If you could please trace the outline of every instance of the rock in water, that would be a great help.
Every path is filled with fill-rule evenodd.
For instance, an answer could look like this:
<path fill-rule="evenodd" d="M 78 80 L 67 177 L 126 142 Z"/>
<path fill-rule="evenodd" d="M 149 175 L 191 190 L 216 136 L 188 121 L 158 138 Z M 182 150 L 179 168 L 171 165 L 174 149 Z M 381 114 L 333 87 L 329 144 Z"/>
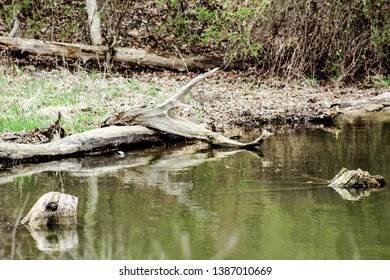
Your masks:
<path fill-rule="evenodd" d="M 30 228 L 37 229 L 64 228 L 74 226 L 77 222 L 77 210 L 78 198 L 71 195 L 58 192 L 49 192 L 42 196 L 35 204 L 29 212 L 23 219 L 20 223 L 28 225 Z"/>

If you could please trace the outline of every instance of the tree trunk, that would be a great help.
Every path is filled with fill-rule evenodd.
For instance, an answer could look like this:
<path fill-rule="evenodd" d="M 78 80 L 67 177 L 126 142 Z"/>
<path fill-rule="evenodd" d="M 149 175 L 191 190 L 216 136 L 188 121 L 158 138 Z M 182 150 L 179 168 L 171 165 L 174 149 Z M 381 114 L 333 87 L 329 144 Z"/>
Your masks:
<path fill-rule="evenodd" d="M 19 13 L 15 12 L 17 13 L 14 13 L 13 18 L 11 22 L 12 28 L 8 36 L 8 37 L 12 38 L 13 37 L 23 37 L 23 31 L 21 27 L 21 22 Z"/>
<path fill-rule="evenodd" d="M 101 45 L 103 41 L 102 42 L 101 29 L 101 23 L 96 0 L 86 0 L 86 4 L 88 16 L 88 21 L 90 28 L 90 36 L 92 45 Z"/>
<path fill-rule="evenodd" d="M 329 185 L 337 192 L 341 195 L 342 198 L 348 200 L 352 201 L 356 201 L 368 196 L 372 193 L 380 190 L 384 187 L 386 183 L 383 177 L 379 175 L 371 175 L 366 171 L 360 169 L 354 170 L 349 170 L 343 167 L 339 172 L 331 181 Z"/>
<path fill-rule="evenodd" d="M 331 181 L 329 185 L 334 188 L 358 189 L 362 189 L 379 188 L 385 186 L 385 180 L 382 176 L 378 175 L 371 175 L 366 171 L 360 169 L 354 170 L 349 170 L 343 167 L 339 172 Z"/>
<path fill-rule="evenodd" d="M 106 61 L 106 55 L 109 50 L 109 46 L 94 46 L 83 44 L 76 44 L 56 42 L 38 40 L 32 39 L 16 38 L 0 37 L 0 50 L 13 51 L 19 51 L 27 54 L 42 55 L 67 58 L 80 59 L 86 62 L 90 60 Z M 166 68 L 179 71 L 204 71 L 222 65 L 222 60 L 217 58 L 204 56 L 184 56 L 180 57 L 174 56 L 162 56 L 150 53 L 142 49 L 138 49 L 119 47 L 115 47 L 111 57 L 112 61 L 138 64 L 144 66 Z"/>
<path fill-rule="evenodd" d="M 31 229 L 47 229 L 52 227 L 61 228 L 68 228 L 74 226 L 77 222 L 77 210 L 78 198 L 67 194 L 56 192 L 49 192 L 42 196 L 36 203 L 29 212 L 23 219 L 20 223 L 28 225 Z"/>

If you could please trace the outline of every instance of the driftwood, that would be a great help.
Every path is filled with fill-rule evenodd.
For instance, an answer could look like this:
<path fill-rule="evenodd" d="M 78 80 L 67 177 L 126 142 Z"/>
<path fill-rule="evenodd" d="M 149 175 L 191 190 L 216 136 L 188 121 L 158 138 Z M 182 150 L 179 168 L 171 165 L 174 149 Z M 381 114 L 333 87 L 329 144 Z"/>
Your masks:
<path fill-rule="evenodd" d="M 58 156 L 70 156 L 78 154 L 89 153 L 103 150 L 112 150 L 122 145 L 153 143 L 161 142 L 162 140 L 158 132 L 152 130 L 141 126 L 127 126 L 119 127 L 113 126 L 111 127 L 107 127 L 95 129 L 81 133 L 72 135 L 55 141 L 43 144 L 28 144 L 6 143 L 0 143 L 0 159 L 8 160 L 6 159 L 19 160 L 33 158 L 46 158 Z"/>
<path fill-rule="evenodd" d="M 77 223 L 77 216 L 76 218 L 77 210 L 78 198 L 70 195 L 57 192 L 49 192 L 42 196 L 36 203 L 28 213 L 22 220 L 21 223 L 28 225 L 31 229 L 35 230 L 39 229 L 62 228 L 70 228 Z"/>
<path fill-rule="evenodd" d="M 215 72 L 218 69 L 214 69 L 206 73 L 197 77 L 180 89 L 170 98 L 161 104 L 151 108 L 133 108 L 127 111 L 121 112 L 115 116 L 108 119 L 104 122 L 103 127 L 82 133 L 73 135 L 48 143 L 36 145 L 32 144 L 0 143 L 0 157 L 3 161 L 39 158 L 44 161 L 57 156 L 61 157 L 94 152 L 99 152 L 103 150 L 113 150 L 120 146 L 137 144 L 140 145 L 150 143 L 161 143 L 166 135 L 174 135 L 192 139 L 200 140 L 217 147 L 238 148 L 253 148 L 261 145 L 263 141 L 273 134 L 264 130 L 260 136 L 254 141 L 247 143 L 238 142 L 206 129 L 202 126 L 189 121 L 183 118 L 174 115 L 173 111 L 176 107 L 187 106 L 181 103 L 181 99 L 186 95 L 193 86 Z"/>
<path fill-rule="evenodd" d="M 32 39 L 0 37 L 0 50 L 4 50 L 12 52 L 20 52 L 28 54 L 77 59 L 81 59 L 85 62 L 91 60 L 105 61 L 107 57 L 107 52 L 112 52 L 111 59 L 112 61 L 138 64 L 144 66 L 159 67 L 171 69 L 179 71 L 204 71 L 211 68 L 222 66 L 222 61 L 218 58 L 203 56 L 186 56 L 182 55 L 179 57 L 170 55 L 168 56 L 159 55 L 147 52 L 146 50 L 120 47 L 115 47 L 113 51 L 107 46 L 97 46 L 47 41 Z"/>
<path fill-rule="evenodd" d="M 377 96 L 369 98 L 370 99 L 365 100 L 351 101 L 347 102 L 335 103 L 331 105 L 331 108 L 337 108 L 337 112 L 349 115 L 360 114 L 363 112 L 375 112 L 380 111 L 389 110 L 390 106 L 390 92 L 386 92 Z"/>
<path fill-rule="evenodd" d="M 379 188 L 385 186 L 385 180 L 382 176 L 378 175 L 371 175 L 366 171 L 360 169 L 354 170 L 349 170 L 343 167 L 336 176 L 331 180 L 330 185 L 332 187 L 345 188 L 349 189 L 353 188 L 357 189 L 366 188 Z"/>
<path fill-rule="evenodd" d="M 182 136 L 188 138 L 195 138 L 206 142 L 214 146 L 233 148 L 249 148 L 259 146 L 266 139 L 273 134 L 265 130 L 262 133 L 256 140 L 248 143 L 241 143 L 225 137 L 220 134 L 211 131 L 202 126 L 177 116 L 173 114 L 173 109 L 180 107 L 187 107 L 189 106 L 180 102 L 186 94 L 189 93 L 190 89 L 195 85 L 218 70 L 218 67 L 202 75 L 198 76 L 179 90 L 170 98 L 158 106 L 151 108 L 134 108 L 120 113 L 113 117 L 106 120 L 104 125 L 140 125 L 173 134 Z"/>
<path fill-rule="evenodd" d="M 339 193 L 344 199 L 351 200 L 358 200 L 365 196 L 367 196 L 372 192 L 378 191 L 384 187 L 386 183 L 384 177 L 377 175 L 371 175 L 366 171 L 360 169 L 354 170 L 349 170 L 343 167 L 339 172 L 331 181 L 329 185 Z"/>

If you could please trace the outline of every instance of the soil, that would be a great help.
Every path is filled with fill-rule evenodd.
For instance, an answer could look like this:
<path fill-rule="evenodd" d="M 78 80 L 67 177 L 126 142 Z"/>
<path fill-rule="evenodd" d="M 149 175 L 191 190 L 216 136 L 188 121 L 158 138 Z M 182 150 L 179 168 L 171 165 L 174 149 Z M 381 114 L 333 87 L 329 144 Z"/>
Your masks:
<path fill-rule="evenodd" d="M 267 125 L 280 124 L 307 124 L 312 122 L 329 124 L 333 122 L 334 118 L 343 113 L 354 112 L 360 114 L 370 111 L 390 111 L 389 87 L 361 89 L 353 86 L 340 87 L 336 85 L 318 86 L 309 86 L 302 82 L 287 83 L 276 79 L 263 80 L 249 71 L 243 72 L 228 72 L 220 71 L 193 88 L 190 96 L 185 102 L 193 107 L 189 110 L 179 110 L 177 113 L 205 126 L 211 130 L 223 133 L 230 128 L 236 126 L 254 128 L 260 128 Z M 153 84 L 165 91 L 173 93 L 197 75 L 193 73 L 176 73 L 168 71 L 143 72 L 133 73 L 133 77 L 142 83 Z M 0 142 L 31 143 L 44 143 L 49 142 L 51 138 L 47 133 L 47 129 L 37 129 L 32 131 L 12 132 L 6 132 L 0 135 Z M 157 99 L 148 102 L 157 103 Z M 114 112 L 114 107 L 108 109 Z M 142 103 L 138 100 L 135 104 Z"/>

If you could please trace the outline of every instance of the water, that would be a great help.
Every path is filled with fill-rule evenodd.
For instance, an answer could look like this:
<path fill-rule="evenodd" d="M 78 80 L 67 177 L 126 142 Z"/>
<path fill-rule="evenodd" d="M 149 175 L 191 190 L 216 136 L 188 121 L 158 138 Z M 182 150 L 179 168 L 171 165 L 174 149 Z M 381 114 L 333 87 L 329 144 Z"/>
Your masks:
<path fill-rule="evenodd" d="M 265 142 L 261 152 L 222 150 L 199 150 L 192 147 L 155 148 L 138 151 L 128 151 L 124 158 L 114 155 L 76 159 L 26 166 L 0 173 L 0 259 L 249 259 L 390 259 L 390 186 L 359 199 L 349 200 L 325 184 L 343 167 L 350 169 L 360 168 L 385 177 L 390 184 L 390 114 L 378 114 L 349 120 L 341 120 L 338 128 L 326 128 L 319 126 L 308 128 L 281 128 L 273 138 Z M 41 195 L 50 191 L 60 191 L 77 196 L 79 201 L 77 226 L 74 230 L 31 232 L 24 226 L 19 226 L 15 234 L 13 224 L 27 198 L 27 205 L 23 212 L 23 217 Z"/>

